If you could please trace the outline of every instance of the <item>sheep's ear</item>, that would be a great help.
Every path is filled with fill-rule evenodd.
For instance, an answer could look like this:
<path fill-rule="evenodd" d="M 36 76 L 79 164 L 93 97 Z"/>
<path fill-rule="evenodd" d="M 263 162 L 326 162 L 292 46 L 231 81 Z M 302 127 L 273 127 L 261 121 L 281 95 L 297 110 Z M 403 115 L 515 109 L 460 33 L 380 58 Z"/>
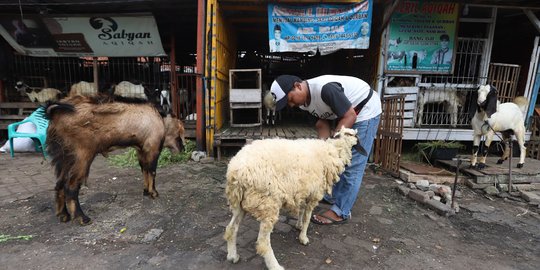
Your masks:
<path fill-rule="evenodd" d="M 497 110 L 497 91 L 495 87 L 491 86 L 490 91 L 487 96 L 486 99 L 486 108 L 485 110 L 488 118 L 490 118 L 492 114 L 494 114 Z"/>

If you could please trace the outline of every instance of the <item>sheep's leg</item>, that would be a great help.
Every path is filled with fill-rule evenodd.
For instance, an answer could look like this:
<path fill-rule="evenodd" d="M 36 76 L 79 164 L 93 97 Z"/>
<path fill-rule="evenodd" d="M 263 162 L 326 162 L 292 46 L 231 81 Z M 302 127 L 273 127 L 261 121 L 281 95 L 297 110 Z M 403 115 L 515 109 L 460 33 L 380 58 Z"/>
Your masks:
<path fill-rule="evenodd" d="M 520 160 L 518 164 L 517 163 L 517 168 L 522 168 L 524 165 L 525 158 L 526 154 L 526 150 L 524 136 L 524 129 L 521 131 L 519 131 L 515 133 L 520 149 Z"/>
<path fill-rule="evenodd" d="M 60 220 L 62 222 L 67 222 L 71 220 L 71 217 L 68 211 L 67 211 L 65 199 L 64 185 L 65 181 L 63 179 L 59 179 L 56 184 L 55 188 L 56 192 L 55 200 L 56 208 L 56 215 Z"/>
<path fill-rule="evenodd" d="M 307 207 L 303 206 L 299 208 L 301 209 L 300 210 L 297 218 L 297 222 L 294 227 L 300 230 L 301 230 L 303 226 L 303 217 L 305 213 Z"/>
<path fill-rule="evenodd" d="M 154 199 L 160 195 L 155 188 L 155 180 L 157 165 L 159 157 L 160 152 L 154 153 L 145 153 L 142 151 L 138 151 L 139 162 L 143 175 L 144 180 L 144 184 L 143 195 L 145 196 L 149 196 Z"/>
<path fill-rule="evenodd" d="M 497 164 L 501 164 L 506 160 L 507 160 L 510 155 L 510 149 L 509 144 L 512 144 L 511 135 L 503 132 L 502 134 L 503 138 L 504 146 L 504 150 L 503 154 L 499 160 L 498 159 Z"/>
<path fill-rule="evenodd" d="M 481 136 L 475 134 L 473 138 L 473 145 L 472 152 L 473 152 L 471 160 L 471 168 L 475 167 L 477 162 L 477 157 L 478 155 L 480 142 Z"/>
<path fill-rule="evenodd" d="M 237 233 L 241 222 L 245 214 L 245 210 L 244 212 L 239 206 L 232 209 L 233 216 L 230 222 L 226 228 L 224 238 L 227 242 L 227 260 L 233 263 L 237 263 L 240 257 L 237 253 L 236 245 L 237 239 Z"/>
<path fill-rule="evenodd" d="M 317 200 L 315 203 L 311 203 L 307 205 L 306 206 L 303 210 L 301 216 L 299 216 L 299 221 L 301 218 L 302 222 L 301 231 L 299 235 L 299 240 L 301 244 L 306 245 L 310 242 L 307 236 L 307 232 L 310 221 L 311 215 L 314 209 L 318 202 Z"/>
<path fill-rule="evenodd" d="M 256 247 L 257 253 L 263 257 L 266 265 L 269 270 L 283 270 L 284 268 L 280 265 L 275 257 L 273 250 L 271 246 L 270 237 L 274 225 L 278 219 L 278 215 L 276 213 L 275 217 L 270 218 L 266 218 L 261 220 L 259 232 L 257 240 L 257 244 Z"/>

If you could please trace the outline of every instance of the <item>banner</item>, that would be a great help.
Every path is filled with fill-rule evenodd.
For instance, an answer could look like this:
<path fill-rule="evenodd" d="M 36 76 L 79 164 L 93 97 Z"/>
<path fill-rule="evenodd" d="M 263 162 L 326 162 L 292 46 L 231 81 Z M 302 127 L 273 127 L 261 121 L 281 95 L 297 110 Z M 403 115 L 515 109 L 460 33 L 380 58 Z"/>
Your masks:
<path fill-rule="evenodd" d="M 392 15 L 390 24 L 386 50 L 386 71 L 405 71 L 408 73 L 443 73 L 447 74 L 452 72 L 453 68 L 457 35 L 456 32 L 459 10 L 459 5 L 455 3 L 412 1 L 402 1 Z"/>
<path fill-rule="evenodd" d="M 372 5 L 372 0 L 365 0 L 355 4 L 343 5 L 315 5 L 293 6 L 268 4 L 268 12 L 269 24 L 268 22 L 270 52 L 284 52 L 288 51 L 303 52 L 316 52 L 318 49 L 322 56 L 344 48 L 361 49 L 367 49 L 369 46 L 369 41 L 371 33 Z"/>
<path fill-rule="evenodd" d="M 57 56 L 79 57 L 84 56 L 101 56 L 124 57 L 147 56 L 165 56 L 155 18 L 150 14 L 138 14 L 136 15 L 101 16 L 71 16 L 61 17 L 57 16 L 49 17 L 26 15 L 23 19 L 16 15 L 2 15 L 0 22 L 0 35 L 18 52 L 25 55 L 46 57 Z"/>

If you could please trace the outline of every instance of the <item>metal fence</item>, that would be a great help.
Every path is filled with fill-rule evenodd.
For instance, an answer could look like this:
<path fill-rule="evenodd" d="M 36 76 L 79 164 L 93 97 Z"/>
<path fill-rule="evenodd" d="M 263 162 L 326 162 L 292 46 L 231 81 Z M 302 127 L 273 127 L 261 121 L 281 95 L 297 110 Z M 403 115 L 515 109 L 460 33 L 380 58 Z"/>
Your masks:
<path fill-rule="evenodd" d="M 178 102 L 179 116 L 186 117 L 194 112 L 195 97 L 194 76 L 188 77 L 194 74 L 195 70 L 193 66 L 176 66 L 176 73 L 182 78 L 178 84 L 176 91 L 171 93 L 171 64 L 168 57 L 102 57 L 96 58 L 54 57 L 33 57 L 16 55 L 10 67 L 10 76 L 6 82 L 4 93 L 7 101 L 29 101 L 27 96 L 16 89 L 15 84 L 20 81 L 29 86 L 29 89 L 38 91 L 43 88 L 56 88 L 67 96 L 72 86 L 80 81 L 93 82 L 97 76 L 97 92 L 114 94 L 115 88 L 120 82 L 127 81 L 143 87 L 132 87 L 125 90 L 122 95 L 133 96 L 145 96 L 148 100 L 169 110 L 174 106 L 170 103 L 171 95 L 175 94 L 179 96 Z M 169 104 L 165 103 L 168 99 Z"/>

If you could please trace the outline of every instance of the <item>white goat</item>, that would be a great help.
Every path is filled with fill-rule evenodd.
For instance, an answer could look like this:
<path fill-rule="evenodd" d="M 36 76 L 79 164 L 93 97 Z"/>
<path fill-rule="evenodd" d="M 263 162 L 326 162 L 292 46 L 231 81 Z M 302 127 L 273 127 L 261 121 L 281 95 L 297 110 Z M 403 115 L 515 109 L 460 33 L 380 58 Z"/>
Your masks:
<path fill-rule="evenodd" d="M 137 98 L 141 99 L 148 100 L 147 96 L 146 96 L 144 87 L 142 85 L 138 84 L 134 84 L 128 81 L 123 81 L 114 87 L 114 94 L 120 96 L 130 98 Z"/>
<path fill-rule="evenodd" d="M 236 263 L 239 259 L 236 247 L 236 238 L 240 223 L 247 212 L 260 222 L 260 226 L 256 248 L 257 253 L 263 257 L 268 269 L 282 269 L 275 257 L 270 242 L 270 234 L 279 217 L 280 208 L 284 208 L 298 216 L 296 227 L 301 230 L 299 237 L 300 244 L 308 245 L 307 231 L 313 209 L 323 197 L 324 193 L 331 193 L 333 185 L 339 181 L 339 177 L 351 160 L 351 149 L 358 141 L 355 130 L 343 128 L 331 139 L 326 140 L 312 139 L 301 139 L 297 140 L 275 139 L 258 140 L 242 148 L 229 162 L 226 175 L 227 181 L 226 194 L 233 216 L 225 231 L 224 239 L 227 240 L 227 260 Z"/>
<path fill-rule="evenodd" d="M 522 168 L 524 164 L 526 152 L 525 141 L 525 131 L 524 120 L 526 116 L 526 111 L 528 107 L 528 102 L 526 98 L 522 96 L 514 98 L 514 102 L 510 102 L 499 104 L 497 97 L 497 91 L 493 86 L 487 85 L 483 85 L 478 89 L 477 110 L 471 122 L 473 130 L 473 153 L 470 166 L 479 169 L 485 168 L 485 162 L 488 150 L 495 132 L 501 132 L 504 140 L 510 140 L 505 146 L 503 156 L 496 162 L 501 165 L 511 154 L 509 150 L 509 143 L 512 143 L 510 139 L 512 134 L 514 134 L 520 147 L 520 160 L 516 168 Z M 482 135 L 486 137 L 482 151 L 482 157 L 477 165 L 477 156 Z"/>
<path fill-rule="evenodd" d="M 163 90 L 155 89 L 155 91 L 159 91 L 160 93 L 159 98 L 160 96 L 160 105 L 165 112 L 169 113 L 171 108 L 170 95 L 170 91 L 168 90 Z"/>
<path fill-rule="evenodd" d="M 53 101 L 57 101 L 59 97 L 62 93 L 60 90 L 53 88 L 44 88 L 37 92 L 36 92 L 35 88 L 31 88 L 26 84 L 21 81 L 18 81 L 15 86 L 18 92 L 22 95 L 27 95 L 29 98 L 31 102 L 40 102 L 42 103 L 50 100 Z M 32 91 L 28 92 L 29 89 L 32 89 Z"/>
<path fill-rule="evenodd" d="M 31 101 L 34 102 L 38 102 L 43 103 L 49 101 L 57 101 L 62 93 L 60 90 L 53 88 L 45 88 L 38 92 L 37 93 L 34 89 L 31 93 L 26 93 Z"/>
<path fill-rule="evenodd" d="M 451 127 L 457 127 L 459 107 L 464 107 L 466 100 L 466 95 L 460 92 L 455 89 L 447 88 L 430 88 L 428 89 L 421 89 L 418 95 L 417 106 L 418 110 L 417 111 L 416 126 L 418 127 L 422 125 L 422 122 L 425 104 L 432 103 L 438 103 L 436 104 L 444 103 L 446 113 L 450 114 L 451 123 Z"/>
<path fill-rule="evenodd" d="M 71 86 L 70 91 L 68 95 L 70 97 L 77 95 L 86 96 L 92 96 L 97 95 L 98 92 L 96 87 L 94 83 L 92 82 L 81 81 Z"/>
<path fill-rule="evenodd" d="M 266 125 L 275 125 L 276 120 L 278 114 L 280 119 L 281 117 L 281 113 L 276 111 L 276 105 L 275 98 L 271 92 L 272 91 L 267 91 L 264 97 L 263 98 L 263 102 L 266 114 L 266 118 L 265 121 Z"/>

